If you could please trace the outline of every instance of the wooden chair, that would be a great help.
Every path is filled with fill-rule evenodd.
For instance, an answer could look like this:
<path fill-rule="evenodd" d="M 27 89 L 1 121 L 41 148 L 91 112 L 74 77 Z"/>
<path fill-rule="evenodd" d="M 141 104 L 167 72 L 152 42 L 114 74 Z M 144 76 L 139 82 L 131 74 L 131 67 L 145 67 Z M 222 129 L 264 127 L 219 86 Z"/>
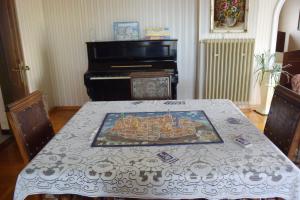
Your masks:
<path fill-rule="evenodd" d="M 48 117 L 47 111 L 45 109 L 41 92 L 35 91 L 28 96 L 24 98 L 9 105 L 8 106 L 9 111 L 8 116 L 9 121 L 15 138 L 22 157 L 25 163 L 28 163 L 47 143 L 51 140 L 54 135 L 53 127 Z"/>
<path fill-rule="evenodd" d="M 45 108 L 41 91 L 35 91 L 26 97 L 13 103 L 8 106 L 8 118 L 12 131 L 17 143 L 18 148 L 25 163 L 27 163 L 52 139 L 55 134 L 51 123 L 48 116 L 48 113 Z M 67 200 L 73 197 L 70 195 L 55 195 L 62 200 Z M 43 195 L 34 195 L 39 199 L 43 199 Z"/>
<path fill-rule="evenodd" d="M 136 100 L 155 100 L 172 99 L 171 84 L 171 76 L 169 73 L 161 72 L 134 72 L 130 74 L 131 80 L 131 99 Z"/>
<path fill-rule="evenodd" d="M 270 110 L 264 131 L 265 135 L 286 155 L 293 161 L 297 161 L 296 160 L 297 153 L 300 142 L 300 96 L 291 90 L 290 90 L 285 87 L 278 85 L 275 89 L 274 95 L 272 101 Z"/>

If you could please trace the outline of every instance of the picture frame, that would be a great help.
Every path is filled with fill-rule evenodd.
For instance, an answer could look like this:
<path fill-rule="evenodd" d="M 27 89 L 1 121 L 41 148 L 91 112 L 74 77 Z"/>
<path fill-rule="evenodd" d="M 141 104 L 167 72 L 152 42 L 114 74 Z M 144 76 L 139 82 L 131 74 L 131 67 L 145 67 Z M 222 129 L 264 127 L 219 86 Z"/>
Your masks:
<path fill-rule="evenodd" d="M 250 0 L 211 0 L 211 32 L 220 33 L 240 33 L 247 32 L 248 19 L 249 1 Z"/>
<path fill-rule="evenodd" d="M 128 21 L 124 22 L 114 22 L 113 24 L 114 40 L 119 40 L 117 41 L 124 40 L 138 40 L 140 36 L 139 23 L 140 22 L 134 21 Z"/>
<path fill-rule="evenodd" d="M 171 80 L 171 76 L 169 73 L 159 72 L 133 72 L 130 74 L 131 80 L 130 79 L 131 89 L 131 98 L 135 100 L 159 100 L 172 99 Z"/>

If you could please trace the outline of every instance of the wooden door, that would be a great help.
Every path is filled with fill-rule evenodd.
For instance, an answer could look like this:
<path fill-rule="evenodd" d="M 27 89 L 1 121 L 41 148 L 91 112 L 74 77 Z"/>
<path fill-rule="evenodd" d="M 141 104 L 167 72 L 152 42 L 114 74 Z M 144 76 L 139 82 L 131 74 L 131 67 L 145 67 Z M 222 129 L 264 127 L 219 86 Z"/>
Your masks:
<path fill-rule="evenodd" d="M 0 83 L 3 95 L 3 100 L 6 105 L 19 99 L 27 95 L 28 93 L 27 81 L 26 74 L 26 70 L 30 70 L 24 63 L 22 48 L 19 34 L 17 18 L 15 4 L 14 0 L 0 0 Z"/>

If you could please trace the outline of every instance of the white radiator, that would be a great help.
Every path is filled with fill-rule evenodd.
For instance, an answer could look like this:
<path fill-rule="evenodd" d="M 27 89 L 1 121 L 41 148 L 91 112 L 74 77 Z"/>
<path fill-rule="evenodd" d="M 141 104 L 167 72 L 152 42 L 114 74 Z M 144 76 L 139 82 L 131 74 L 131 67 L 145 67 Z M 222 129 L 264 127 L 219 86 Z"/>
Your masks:
<path fill-rule="evenodd" d="M 250 85 L 252 74 L 253 76 L 252 68 L 254 56 L 254 47 L 255 39 L 213 39 L 204 41 L 205 47 L 205 75 L 204 98 L 211 99 L 229 99 L 235 102 L 249 102 L 250 89 L 251 83 Z"/>

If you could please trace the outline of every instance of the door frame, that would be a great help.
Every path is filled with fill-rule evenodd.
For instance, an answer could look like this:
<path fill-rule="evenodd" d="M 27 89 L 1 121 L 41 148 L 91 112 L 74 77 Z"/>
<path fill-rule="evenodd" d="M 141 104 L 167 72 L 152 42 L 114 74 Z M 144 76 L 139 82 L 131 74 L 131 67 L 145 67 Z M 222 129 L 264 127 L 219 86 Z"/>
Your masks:
<path fill-rule="evenodd" d="M 277 35 L 279 24 L 279 22 L 281 11 L 283 7 L 286 0 L 278 0 L 278 2 L 275 9 L 273 16 L 272 32 L 271 34 L 270 47 L 270 51 L 271 53 L 275 53 L 276 49 Z"/>
<path fill-rule="evenodd" d="M 9 27 L 10 33 L 6 33 L 0 34 L 0 45 L 2 56 L 4 57 L 3 66 L 2 72 L 4 73 L 4 76 L 10 76 L 10 71 L 13 67 L 9 67 L 6 63 L 8 57 L 5 56 L 5 49 L 7 44 L 12 44 L 11 50 L 16 56 L 16 63 L 19 62 L 18 66 L 12 66 L 21 70 L 21 67 L 24 67 L 24 57 L 19 26 L 18 18 L 17 13 L 16 4 L 15 0 L 0 0 L 0 3 L 7 7 L 8 14 L 3 15 L 8 17 L 3 21 L 7 20 L 8 25 L 5 25 L 5 27 Z M 11 84 L 6 82 L 8 80 L 0 77 L 0 82 L 1 90 L 0 90 L 2 98 L 1 101 L 3 101 L 5 107 L 5 111 L 7 112 L 7 105 L 12 98 L 13 100 L 13 92 L 6 92 L 11 90 L 9 85 Z M 15 76 L 16 80 L 20 81 L 21 87 L 22 95 L 25 94 L 25 96 L 29 94 L 28 80 L 26 71 L 14 72 L 19 74 Z M 4 120 L 2 119 L 2 124 L 0 124 L 0 128 L 4 133 L 8 132 L 7 124 L 3 122 Z M 11 43 L 4 44 L 6 37 L 5 35 L 10 36 L 6 38 L 8 38 Z M 0 28 L 0 32 L 5 30 L 1 29 Z M 0 112 L 3 112 L 2 109 L 0 109 Z M 3 114 L 6 116 L 6 114 L 2 113 Z M 7 8 L 2 8 L 5 9 Z"/>
<path fill-rule="evenodd" d="M 14 40 L 14 48 L 13 50 L 17 58 L 17 62 L 19 62 L 18 66 L 14 66 L 16 67 L 20 70 L 21 70 L 20 72 L 14 72 L 20 74 L 17 76 L 19 80 L 22 85 L 23 93 L 24 91 L 25 96 L 29 94 L 28 80 L 26 71 L 21 69 L 26 66 L 25 65 L 24 57 L 21 39 L 18 20 L 15 0 L 0 0 L 1 1 L 5 1 L 7 2 L 8 12 L 8 21 L 12 39 L 13 42 Z M 0 83 L 2 91 L 2 95 L 5 106 L 9 103 L 7 99 L 11 99 L 4 96 L 8 95 L 11 95 L 7 92 L 6 92 L 9 88 L 5 82 L 5 78 L 3 81 L 0 77 Z M 1 33 L 0 35 L 0 45 L 3 45 L 1 47 L 4 53 L 5 49 L 5 45 L 1 42 L 5 40 L 5 38 L 1 38 Z M 8 74 L 5 75 L 9 76 L 10 70 L 10 69 L 12 69 L 7 66 L 6 65 L 7 69 L 3 70 Z M 2 31 L 0 28 L 0 32 Z"/>

